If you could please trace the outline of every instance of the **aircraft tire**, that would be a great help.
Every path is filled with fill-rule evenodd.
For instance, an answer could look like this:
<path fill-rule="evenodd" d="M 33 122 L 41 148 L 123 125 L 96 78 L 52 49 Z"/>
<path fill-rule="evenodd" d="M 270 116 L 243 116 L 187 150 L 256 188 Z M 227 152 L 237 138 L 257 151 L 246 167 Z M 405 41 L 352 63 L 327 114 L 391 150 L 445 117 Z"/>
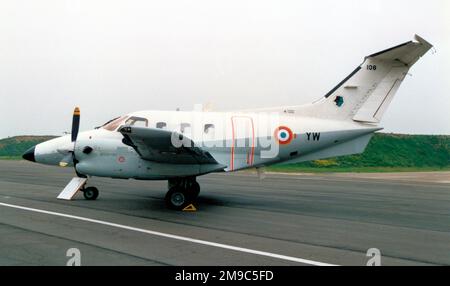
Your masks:
<path fill-rule="evenodd" d="M 83 190 L 83 195 L 86 200 L 96 200 L 99 194 L 99 192 L 97 188 L 95 187 L 88 187 Z"/>
<path fill-rule="evenodd" d="M 175 186 L 170 188 L 165 197 L 165 201 L 168 208 L 176 210 L 181 210 L 191 203 L 191 199 L 189 195 L 188 194 L 187 190 L 177 186 Z"/>

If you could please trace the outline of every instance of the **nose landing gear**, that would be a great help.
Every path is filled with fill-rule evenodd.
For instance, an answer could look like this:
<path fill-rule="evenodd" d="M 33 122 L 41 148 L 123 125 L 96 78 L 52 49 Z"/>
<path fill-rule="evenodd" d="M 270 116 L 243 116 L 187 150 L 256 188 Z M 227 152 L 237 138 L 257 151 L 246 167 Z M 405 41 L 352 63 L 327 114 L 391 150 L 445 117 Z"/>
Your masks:
<path fill-rule="evenodd" d="M 83 195 L 86 200 L 94 200 L 98 198 L 99 192 L 97 188 L 95 187 L 88 187 L 83 189 L 82 188 Z"/>
<path fill-rule="evenodd" d="M 86 200 L 94 200 L 98 198 L 99 192 L 97 188 L 93 187 L 85 187 L 85 186 L 87 182 L 87 178 L 79 177 L 74 177 L 66 186 L 63 190 L 58 196 L 57 198 L 59 199 L 66 200 L 72 200 L 77 192 L 79 191 L 83 192 L 83 195 Z"/>
<path fill-rule="evenodd" d="M 195 202 L 200 192 L 200 185 L 196 181 L 196 177 L 190 177 L 186 178 L 182 178 L 172 179 L 168 181 L 168 191 L 165 197 L 165 200 L 167 207 L 176 210 L 182 210 L 189 205 Z"/>

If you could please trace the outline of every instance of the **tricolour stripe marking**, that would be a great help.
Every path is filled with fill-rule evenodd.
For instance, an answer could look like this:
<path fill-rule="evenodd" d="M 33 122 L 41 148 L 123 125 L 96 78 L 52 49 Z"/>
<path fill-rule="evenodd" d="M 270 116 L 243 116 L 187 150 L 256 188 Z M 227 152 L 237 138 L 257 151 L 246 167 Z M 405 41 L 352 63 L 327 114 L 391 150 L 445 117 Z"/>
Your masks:
<path fill-rule="evenodd" d="M 123 229 L 157 236 L 199 244 L 218 248 L 231 250 L 246 253 L 289 261 L 318 266 L 338 266 L 331 264 L 325 263 L 306 259 L 294 257 L 246 248 L 197 239 L 155 231 L 119 224 L 95 219 L 56 212 L 39 209 L 4 203 L 0 202 L 0 206 L 8 207 L 28 211 L 50 215 L 72 219 L 82 221 L 103 225 Z"/>
<path fill-rule="evenodd" d="M 250 154 L 250 158 L 247 153 L 247 164 L 252 166 L 254 162 L 255 144 L 254 124 L 253 119 L 251 116 L 231 116 L 232 139 L 231 154 L 230 171 L 234 171 L 234 166 L 235 138 L 235 130 L 234 119 L 237 118 L 244 118 L 249 119 L 251 123 L 252 133 L 252 144 Z M 239 123 L 237 126 L 239 127 Z"/>

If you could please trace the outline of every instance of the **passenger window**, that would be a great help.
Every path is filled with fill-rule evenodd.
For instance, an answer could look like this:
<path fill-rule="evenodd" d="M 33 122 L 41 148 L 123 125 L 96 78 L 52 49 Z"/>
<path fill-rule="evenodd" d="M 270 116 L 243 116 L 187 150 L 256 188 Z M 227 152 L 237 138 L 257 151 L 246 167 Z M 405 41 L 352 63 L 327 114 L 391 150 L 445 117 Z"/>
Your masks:
<path fill-rule="evenodd" d="M 190 131 L 190 126 L 192 126 L 188 123 L 181 123 L 180 125 L 180 129 L 181 133 L 188 133 L 189 135 Z"/>
<path fill-rule="evenodd" d="M 207 134 L 211 134 L 209 133 L 214 132 L 214 124 L 205 124 L 204 127 L 204 133 Z"/>
<path fill-rule="evenodd" d="M 125 125 L 140 127 L 148 127 L 148 119 L 145 118 L 133 116 L 126 120 Z"/>
<path fill-rule="evenodd" d="M 156 124 L 156 128 L 162 129 L 166 129 L 167 125 L 165 122 L 157 122 Z"/>
<path fill-rule="evenodd" d="M 204 127 L 204 133 L 207 139 L 208 138 L 214 138 L 215 127 L 214 124 L 205 124 Z"/>

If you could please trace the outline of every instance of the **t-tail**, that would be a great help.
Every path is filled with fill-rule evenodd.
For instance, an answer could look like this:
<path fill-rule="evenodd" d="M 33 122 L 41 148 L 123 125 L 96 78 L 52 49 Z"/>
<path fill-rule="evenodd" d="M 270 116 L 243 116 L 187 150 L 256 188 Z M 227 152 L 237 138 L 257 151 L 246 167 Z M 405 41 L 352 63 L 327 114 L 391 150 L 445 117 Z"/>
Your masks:
<path fill-rule="evenodd" d="M 316 117 L 338 120 L 351 120 L 364 123 L 379 123 L 383 115 L 396 93 L 409 70 L 418 60 L 422 56 L 433 46 L 420 37 L 415 35 L 414 40 L 396 46 L 370 55 L 366 57 L 361 65 L 360 65 L 321 99 L 310 105 L 304 106 L 298 106 L 299 113 L 306 115 L 313 115 Z"/>

